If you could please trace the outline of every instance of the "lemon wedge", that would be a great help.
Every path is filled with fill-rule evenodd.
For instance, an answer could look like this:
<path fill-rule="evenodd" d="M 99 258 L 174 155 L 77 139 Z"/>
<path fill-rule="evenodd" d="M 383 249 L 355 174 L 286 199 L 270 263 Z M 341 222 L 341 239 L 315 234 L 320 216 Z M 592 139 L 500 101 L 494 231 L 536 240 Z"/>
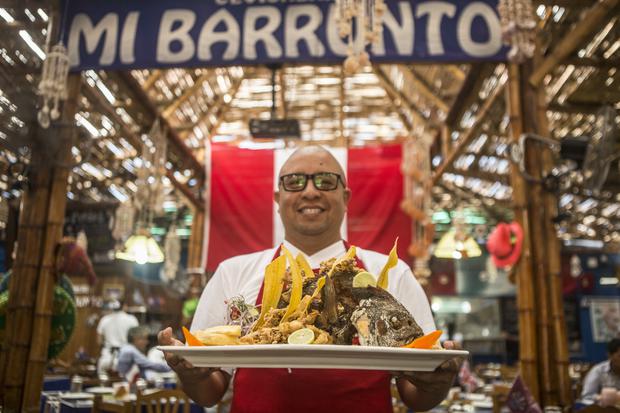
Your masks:
<path fill-rule="evenodd" d="M 369 286 L 376 287 L 377 281 L 373 274 L 368 272 L 364 271 L 355 275 L 352 282 L 353 288 L 365 288 Z"/>
<path fill-rule="evenodd" d="M 287 340 L 289 344 L 312 344 L 315 338 L 314 332 L 308 328 L 303 328 L 294 332 L 289 336 Z"/>

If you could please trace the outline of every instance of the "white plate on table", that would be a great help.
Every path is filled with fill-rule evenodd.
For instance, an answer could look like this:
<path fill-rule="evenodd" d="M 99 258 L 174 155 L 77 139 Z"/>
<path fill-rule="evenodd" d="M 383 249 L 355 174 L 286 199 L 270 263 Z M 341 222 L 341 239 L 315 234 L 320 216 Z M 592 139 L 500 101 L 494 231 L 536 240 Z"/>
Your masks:
<path fill-rule="evenodd" d="M 113 387 L 109 387 L 97 386 L 95 387 L 91 387 L 84 390 L 85 392 L 95 394 L 99 394 L 101 395 L 106 394 L 110 394 L 114 393 L 114 391 Z"/>
<path fill-rule="evenodd" d="M 95 396 L 91 393 L 83 392 L 67 392 L 63 393 L 59 394 L 60 399 L 65 400 L 78 400 L 93 399 L 94 397 Z"/>
<path fill-rule="evenodd" d="M 158 346 L 160 350 L 171 353 L 184 358 L 195 366 L 200 367 L 242 367 L 265 368 L 311 368 L 407 371 L 431 371 L 448 359 L 459 356 L 466 357 L 469 352 L 461 350 L 427 350 L 402 348 L 336 345 L 308 345 L 269 344 L 265 345 L 194 346 Z"/>

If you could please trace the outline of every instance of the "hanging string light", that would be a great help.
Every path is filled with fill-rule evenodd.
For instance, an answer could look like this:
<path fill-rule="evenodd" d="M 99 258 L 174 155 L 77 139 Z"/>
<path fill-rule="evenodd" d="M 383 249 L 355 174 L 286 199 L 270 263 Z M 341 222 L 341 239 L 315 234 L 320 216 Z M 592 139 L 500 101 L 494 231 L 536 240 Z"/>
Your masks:
<path fill-rule="evenodd" d="M 370 60 L 369 54 L 365 51 L 367 45 L 376 43 L 381 35 L 383 29 L 382 27 L 383 17 L 387 8 L 384 0 L 335 0 L 336 16 L 336 21 L 339 37 L 347 39 L 348 43 L 347 52 L 348 56 L 343 64 L 344 70 L 347 75 L 351 75 L 357 72 L 357 70 L 369 64 Z M 357 36 L 354 36 L 353 31 L 354 22 L 357 28 Z"/>
<path fill-rule="evenodd" d="M 511 46 L 508 56 L 508 60 L 519 63 L 528 58 L 532 58 L 535 48 L 535 44 L 534 40 L 536 23 L 531 0 L 500 0 L 498 7 L 502 29 L 502 36 L 505 44 Z"/>
<path fill-rule="evenodd" d="M 69 68 L 69 60 L 66 48 L 61 41 L 59 43 L 53 46 L 43 62 L 43 66 L 41 80 L 38 86 L 38 92 L 42 97 L 43 103 L 37 117 L 39 124 L 44 128 L 49 128 L 51 120 L 60 118 L 60 102 L 66 99 L 67 95 L 67 80 Z"/>

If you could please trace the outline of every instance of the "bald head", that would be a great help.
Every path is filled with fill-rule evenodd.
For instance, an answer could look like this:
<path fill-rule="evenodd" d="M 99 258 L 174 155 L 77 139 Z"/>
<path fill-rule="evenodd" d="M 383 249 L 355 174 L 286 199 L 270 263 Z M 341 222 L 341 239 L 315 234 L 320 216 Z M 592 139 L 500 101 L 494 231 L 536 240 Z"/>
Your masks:
<path fill-rule="evenodd" d="M 290 173 L 301 172 L 296 170 L 301 160 L 309 158 L 316 159 L 325 171 L 334 172 L 339 174 L 344 181 L 345 175 L 341 165 L 331 152 L 321 146 L 315 145 L 301 147 L 294 151 L 281 167 L 279 175 L 280 176 Z"/>

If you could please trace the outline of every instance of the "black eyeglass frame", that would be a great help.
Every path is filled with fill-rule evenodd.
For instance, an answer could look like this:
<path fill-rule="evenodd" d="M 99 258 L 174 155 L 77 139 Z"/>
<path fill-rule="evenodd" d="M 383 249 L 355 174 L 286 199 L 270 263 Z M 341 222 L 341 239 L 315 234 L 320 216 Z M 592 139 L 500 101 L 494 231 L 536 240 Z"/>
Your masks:
<path fill-rule="evenodd" d="M 316 189 L 320 191 L 335 191 L 338 187 L 338 183 L 341 183 L 344 189 L 346 185 L 341 175 L 337 173 L 331 172 L 318 172 L 313 174 L 295 173 L 288 174 L 284 175 L 279 178 L 279 184 L 285 191 L 290 192 L 300 192 L 306 189 L 309 181 L 311 181 Z M 314 178 L 321 175 L 336 176 L 336 184 L 334 188 L 330 189 L 322 189 L 318 187 Z M 299 189 L 295 189 L 293 190 L 287 189 L 284 183 L 284 179 L 293 176 L 305 177 L 305 182 L 303 186 Z"/>

